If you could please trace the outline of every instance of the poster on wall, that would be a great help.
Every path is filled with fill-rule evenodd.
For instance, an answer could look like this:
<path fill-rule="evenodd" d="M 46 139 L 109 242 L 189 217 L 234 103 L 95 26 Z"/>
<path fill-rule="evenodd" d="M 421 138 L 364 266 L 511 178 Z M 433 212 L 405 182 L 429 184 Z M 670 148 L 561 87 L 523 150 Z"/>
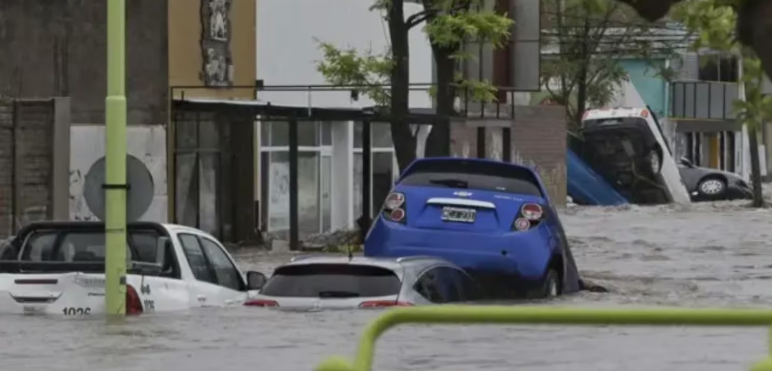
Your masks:
<path fill-rule="evenodd" d="M 269 203 L 268 207 L 269 213 L 268 230 L 272 231 L 289 229 L 289 164 L 285 162 L 274 162 L 269 165 Z"/>
<path fill-rule="evenodd" d="M 140 220 L 160 222 L 167 222 L 167 212 L 166 135 L 164 126 L 132 126 L 127 129 L 127 150 L 128 154 L 140 160 L 150 173 L 152 177 L 153 189 L 153 197 L 148 210 L 141 216 Z M 71 126 L 69 189 L 69 211 L 71 220 L 91 221 L 98 220 L 87 204 L 84 195 L 87 174 L 94 164 L 105 155 L 104 125 L 83 125 L 75 124 Z"/>

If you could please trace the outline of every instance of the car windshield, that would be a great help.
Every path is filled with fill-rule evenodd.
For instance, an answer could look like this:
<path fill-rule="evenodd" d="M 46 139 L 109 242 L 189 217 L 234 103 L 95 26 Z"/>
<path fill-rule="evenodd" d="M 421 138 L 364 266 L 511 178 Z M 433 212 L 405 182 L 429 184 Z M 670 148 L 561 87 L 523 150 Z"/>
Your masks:
<path fill-rule="evenodd" d="M 397 295 L 401 287 L 401 282 L 395 273 L 388 269 L 373 266 L 344 264 L 306 264 L 302 265 L 291 265 L 279 268 L 266 284 L 261 293 L 268 296 L 285 297 L 345 298 L 374 297 Z"/>
<path fill-rule="evenodd" d="M 85 231 L 46 230 L 32 233 L 26 241 L 22 260 L 35 262 L 48 261 L 70 262 L 83 261 L 104 261 L 105 255 L 105 232 Z M 156 262 L 157 241 L 162 236 L 156 231 L 149 230 L 147 231 L 132 231 L 128 232 L 127 258 L 134 261 L 147 262 Z"/>
<path fill-rule="evenodd" d="M 467 189 L 473 189 L 539 196 L 543 196 L 536 178 L 531 171 L 504 163 L 499 164 L 491 162 L 455 160 L 424 160 L 411 167 L 408 172 L 399 183 L 403 185 L 458 188 Z"/>

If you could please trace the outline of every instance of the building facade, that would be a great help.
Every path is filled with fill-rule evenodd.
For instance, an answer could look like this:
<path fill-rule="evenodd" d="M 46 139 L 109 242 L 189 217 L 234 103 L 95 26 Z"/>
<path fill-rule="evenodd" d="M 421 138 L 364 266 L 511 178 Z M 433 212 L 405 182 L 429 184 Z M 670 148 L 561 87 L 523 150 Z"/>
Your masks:
<path fill-rule="evenodd" d="M 382 14 L 370 10 L 371 2 L 356 0 L 337 1 L 335 13 L 329 10 L 329 4 L 313 0 L 260 0 L 258 4 L 257 75 L 269 89 L 258 92 L 258 101 L 280 106 L 298 107 L 359 108 L 371 106 L 375 103 L 363 96 L 355 100 L 351 96 L 351 90 L 327 91 L 311 88 L 328 84 L 317 70 L 317 64 L 323 58 L 318 42 L 328 42 L 340 48 L 354 48 L 363 52 L 381 53 L 387 50 L 389 43 Z M 299 126 L 299 223 L 301 235 L 310 235 L 355 227 L 355 221 L 362 213 L 362 123 L 350 121 L 301 122 Z M 282 235 L 289 230 L 289 141 L 286 122 L 273 122 L 265 117 L 258 120 L 259 154 L 259 194 L 261 229 L 269 233 Z M 398 174 L 389 123 L 371 123 L 372 156 L 371 161 L 371 210 L 378 210 Z M 419 24 L 410 33 L 410 77 L 412 83 L 430 83 L 432 79 L 432 58 L 430 46 Z M 415 91 L 409 99 L 412 108 L 430 108 L 432 103 L 428 91 Z M 422 10 L 421 4 L 409 3 L 405 5 L 407 16 Z"/>
<path fill-rule="evenodd" d="M 172 90 L 180 94 L 225 98 L 240 97 L 253 98 L 255 93 L 232 88 L 237 85 L 255 85 L 255 0 L 133 0 L 126 3 L 126 85 L 128 105 L 128 153 L 142 163 L 151 176 L 154 191 L 152 195 L 141 195 L 152 199 L 140 219 L 166 222 L 181 220 L 175 201 L 179 193 L 176 178 L 189 167 L 203 168 L 201 178 L 212 172 L 211 158 L 197 159 L 197 166 L 175 161 L 175 128 L 170 126 Z M 18 99 L 49 97 L 70 97 L 66 116 L 52 108 L 52 117 L 67 117 L 68 135 L 57 134 L 55 138 L 67 138 L 69 151 L 69 161 L 61 161 L 60 153 L 55 162 L 70 176 L 57 176 L 58 181 L 50 184 L 51 189 L 68 189 L 70 219 L 91 220 L 96 218 L 83 189 L 92 166 L 104 155 L 104 134 L 106 78 L 106 1 L 63 0 L 54 2 L 34 0 L 4 1 L 0 19 L 0 49 L 7 57 L 0 61 L 0 96 Z M 67 214 L 49 212 L 47 216 L 61 218 Z M 183 85 L 191 88 L 181 90 L 171 88 Z M 40 135 L 55 135 L 48 129 Z M 201 198 L 207 199 L 206 189 Z M 204 225 L 208 231 L 217 231 Z"/>

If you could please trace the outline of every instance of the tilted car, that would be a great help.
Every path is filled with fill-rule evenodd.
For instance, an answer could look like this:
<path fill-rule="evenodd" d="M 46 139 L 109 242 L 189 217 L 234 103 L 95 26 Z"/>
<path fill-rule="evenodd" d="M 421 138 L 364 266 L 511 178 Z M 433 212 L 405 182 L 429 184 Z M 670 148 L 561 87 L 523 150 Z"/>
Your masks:
<path fill-rule="evenodd" d="M 614 107 L 587 110 L 583 115 L 580 133 L 584 141 L 582 151 L 576 153 L 623 196 L 633 203 L 640 204 L 658 204 L 673 203 L 688 204 L 690 200 L 667 141 L 654 114 L 647 108 Z"/>
<path fill-rule="evenodd" d="M 459 267 L 443 259 L 432 257 L 419 256 L 398 258 L 373 258 L 359 257 L 301 256 L 277 268 L 258 296 L 246 302 L 246 306 L 269 307 L 297 310 L 372 308 L 465 302 L 478 300 L 481 296 L 477 283 Z"/>
<path fill-rule="evenodd" d="M 126 313 L 131 314 L 172 311 L 204 306 L 220 306 L 241 304 L 252 294 L 256 294 L 265 282 L 265 276 L 258 272 L 247 272 L 246 280 L 223 245 L 209 234 L 196 229 L 178 225 L 143 222 L 134 222 L 127 225 L 127 238 Z M 78 316 L 104 313 L 105 291 L 105 241 L 104 224 L 99 222 L 35 222 L 23 228 L 0 252 L 0 313 L 43 314 Z"/>
<path fill-rule="evenodd" d="M 498 298 L 532 296 L 553 296 L 580 290 L 580 284 L 577 269 L 557 213 L 537 173 L 529 167 L 491 160 L 459 158 L 423 158 L 415 161 L 405 170 L 386 199 L 365 240 L 364 252 L 367 257 L 397 257 L 417 255 L 438 256 L 458 265 L 476 279 L 486 291 L 486 296 L 493 299 Z"/>
<path fill-rule="evenodd" d="M 738 175 L 733 173 L 710 168 L 695 166 L 688 158 L 682 158 L 679 165 L 679 171 L 686 187 L 690 194 L 692 201 L 708 201 L 723 200 L 752 199 L 752 189 L 744 179 Z"/>

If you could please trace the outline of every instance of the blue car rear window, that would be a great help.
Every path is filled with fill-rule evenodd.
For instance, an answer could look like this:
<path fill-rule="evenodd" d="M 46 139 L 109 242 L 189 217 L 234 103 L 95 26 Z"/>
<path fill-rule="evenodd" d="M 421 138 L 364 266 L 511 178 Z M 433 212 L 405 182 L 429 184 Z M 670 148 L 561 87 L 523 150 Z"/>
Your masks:
<path fill-rule="evenodd" d="M 504 163 L 500 164 L 488 162 L 448 160 L 430 160 L 416 163 L 405 175 L 399 183 L 401 185 L 473 189 L 529 195 L 543 197 L 536 178 L 531 171 L 509 165 Z"/>

